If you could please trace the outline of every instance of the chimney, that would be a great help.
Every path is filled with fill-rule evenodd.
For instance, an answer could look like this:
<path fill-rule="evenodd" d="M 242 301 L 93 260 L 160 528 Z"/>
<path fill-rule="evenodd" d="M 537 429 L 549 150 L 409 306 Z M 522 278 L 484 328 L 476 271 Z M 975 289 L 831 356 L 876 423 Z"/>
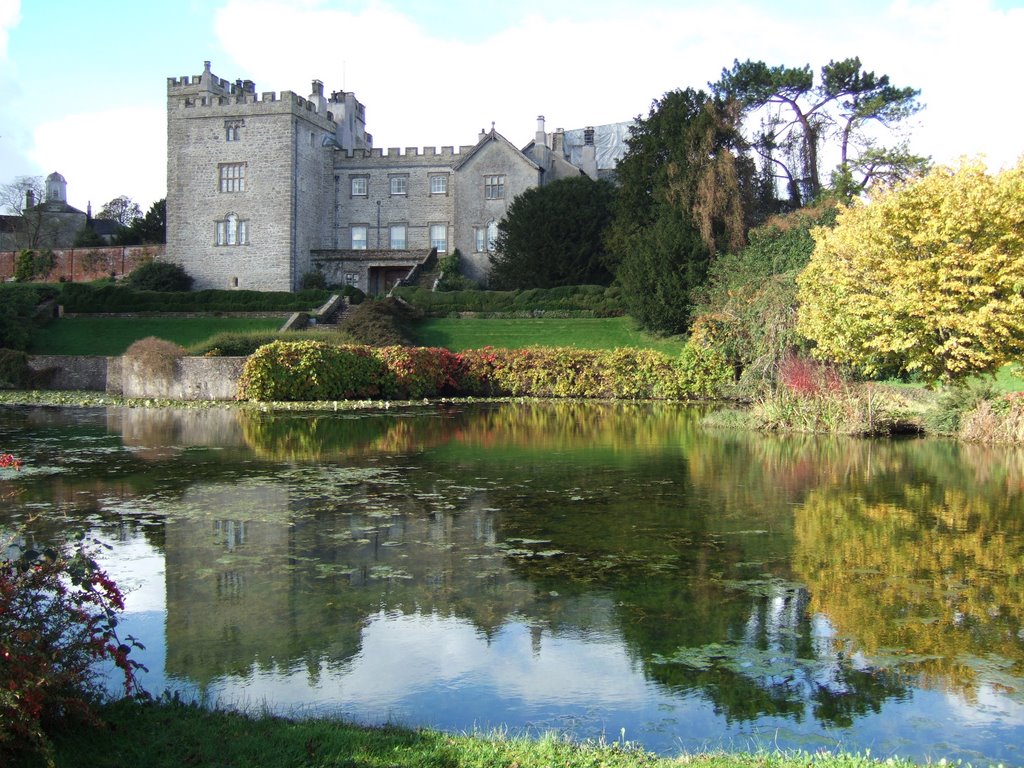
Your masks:
<path fill-rule="evenodd" d="M 584 130 L 584 143 L 581 154 L 580 167 L 585 174 L 594 180 L 598 180 L 598 173 L 596 155 L 596 148 L 594 144 L 594 139 L 595 131 L 593 126 L 587 126 Z"/>
<path fill-rule="evenodd" d="M 535 141 L 536 145 L 540 146 L 542 145 L 547 146 L 547 136 L 545 130 L 545 118 L 542 114 L 537 117 L 537 127 L 535 137 Z"/>
<path fill-rule="evenodd" d="M 36 203 L 35 200 L 35 196 L 33 190 L 27 189 L 25 195 L 25 205 L 26 209 L 34 207 Z"/>
<path fill-rule="evenodd" d="M 486 138 L 487 134 L 483 127 L 482 129 L 481 127 L 478 137 L 478 143 L 482 141 Z"/>
<path fill-rule="evenodd" d="M 323 98 L 324 92 L 324 87 L 323 82 L 317 79 L 312 81 L 312 88 L 311 92 L 314 96 Z"/>
<path fill-rule="evenodd" d="M 552 137 L 552 149 L 554 152 L 562 154 L 564 157 L 565 151 L 565 136 L 563 128 L 557 128 Z"/>

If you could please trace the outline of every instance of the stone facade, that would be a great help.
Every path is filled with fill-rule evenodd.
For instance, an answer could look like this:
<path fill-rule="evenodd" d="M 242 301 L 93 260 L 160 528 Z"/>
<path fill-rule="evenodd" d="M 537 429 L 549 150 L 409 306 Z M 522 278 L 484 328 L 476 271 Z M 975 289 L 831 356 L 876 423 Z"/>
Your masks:
<path fill-rule="evenodd" d="M 600 169 L 572 163 L 564 132 L 546 134 L 540 117 L 535 140 L 521 151 L 494 130 L 480 132 L 476 145 L 376 150 L 365 128 L 365 109 L 351 93 L 336 92 L 325 98 L 323 84 L 314 80 L 308 99 L 291 92 L 257 94 L 252 81 L 229 82 L 213 76 L 207 61 L 202 75 L 168 79 L 168 136 L 167 259 L 182 264 L 195 279 L 195 288 L 296 289 L 305 273 L 318 269 L 333 283 L 350 283 L 372 294 L 383 292 L 435 249 L 442 255 L 460 250 L 466 275 L 485 282 L 497 225 L 518 193 L 552 180 L 585 173 L 597 179 Z"/>

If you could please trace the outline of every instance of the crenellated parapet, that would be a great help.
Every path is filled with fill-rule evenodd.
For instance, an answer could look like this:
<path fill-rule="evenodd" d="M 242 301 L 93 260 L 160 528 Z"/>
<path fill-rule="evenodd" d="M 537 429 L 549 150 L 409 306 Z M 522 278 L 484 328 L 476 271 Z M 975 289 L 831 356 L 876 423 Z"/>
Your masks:
<path fill-rule="evenodd" d="M 336 129 L 335 113 L 326 108 L 334 103 L 314 94 L 309 99 L 291 91 L 257 93 L 255 83 L 250 80 L 237 80 L 232 82 L 214 75 L 206 62 L 206 67 L 202 75 L 166 79 L 169 108 L 204 110 L 210 110 L 203 116 L 212 116 L 213 110 L 224 109 L 237 116 L 240 106 L 253 114 L 269 114 L 292 113 L 301 115 L 315 122 L 323 122 L 322 128 L 332 131 Z M 344 97 L 350 95 L 341 93 L 342 100 L 335 104 L 342 115 L 346 107 Z M 362 105 L 353 100 L 355 106 L 361 109 Z"/>
<path fill-rule="evenodd" d="M 450 164 L 460 159 L 474 149 L 476 145 L 462 145 L 457 148 L 453 146 L 431 147 L 408 147 L 404 148 L 394 147 L 388 148 L 356 149 L 348 152 L 340 151 L 335 155 L 335 165 L 343 164 L 347 161 L 358 162 L 368 159 L 376 159 L 387 160 L 390 164 L 399 165 L 406 163 L 413 165 L 420 165 L 425 161 L 440 164 Z"/>

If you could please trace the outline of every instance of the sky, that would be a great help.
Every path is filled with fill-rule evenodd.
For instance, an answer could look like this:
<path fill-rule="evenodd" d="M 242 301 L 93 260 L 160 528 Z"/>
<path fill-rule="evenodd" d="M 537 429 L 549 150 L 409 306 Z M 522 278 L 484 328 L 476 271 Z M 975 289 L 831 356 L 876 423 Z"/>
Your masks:
<path fill-rule="evenodd" d="M 866 69 L 889 76 L 894 86 L 919 88 L 925 109 L 914 118 L 909 135 L 911 150 L 945 164 L 983 155 L 992 170 L 1013 165 L 1024 152 L 1024 101 L 1021 97 L 1019 52 L 1024 36 L 1024 0 L 670 0 L 504 0 L 500 3 L 477 0 L 151 0 L 136 5 L 112 0 L 0 0 L 0 183 L 59 171 L 68 181 L 68 203 L 83 210 L 126 194 L 145 209 L 166 194 L 166 78 L 199 75 L 208 59 L 218 78 L 255 81 L 257 92 L 290 90 L 308 96 L 312 79 L 322 80 L 326 92 L 349 90 L 367 107 L 367 126 L 377 148 L 474 144 L 479 131 L 492 125 L 515 145 L 524 146 L 535 136 L 538 115 L 545 115 L 547 131 L 626 121 L 649 112 L 653 100 L 674 89 L 705 88 L 737 59 L 818 70 L 830 61 L 858 55 Z"/>

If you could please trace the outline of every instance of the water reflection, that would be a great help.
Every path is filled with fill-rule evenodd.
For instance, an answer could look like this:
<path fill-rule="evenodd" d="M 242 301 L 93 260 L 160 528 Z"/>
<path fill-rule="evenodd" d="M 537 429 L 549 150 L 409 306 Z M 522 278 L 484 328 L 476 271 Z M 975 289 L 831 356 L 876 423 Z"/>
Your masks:
<path fill-rule="evenodd" d="M 583 737 L 626 732 L 654 749 L 771 743 L 790 746 L 832 745 L 922 757 L 956 756 L 1017 761 L 1024 736 L 1024 535 L 1022 454 L 934 441 L 881 442 L 721 433 L 699 430 L 696 412 L 671 405 L 547 403 L 425 408 L 374 414 L 261 414 L 229 409 L 195 411 L 4 409 L 0 414 L 0 445 L 24 457 L 31 470 L 3 482 L 20 492 L 0 522 L 41 541 L 76 530 L 97 529 L 122 548 L 149 547 L 152 575 L 124 568 L 144 589 L 148 630 L 162 620 L 160 684 L 193 685 L 220 700 L 341 712 L 371 721 L 390 718 L 463 729 L 487 723 L 566 728 Z"/>

